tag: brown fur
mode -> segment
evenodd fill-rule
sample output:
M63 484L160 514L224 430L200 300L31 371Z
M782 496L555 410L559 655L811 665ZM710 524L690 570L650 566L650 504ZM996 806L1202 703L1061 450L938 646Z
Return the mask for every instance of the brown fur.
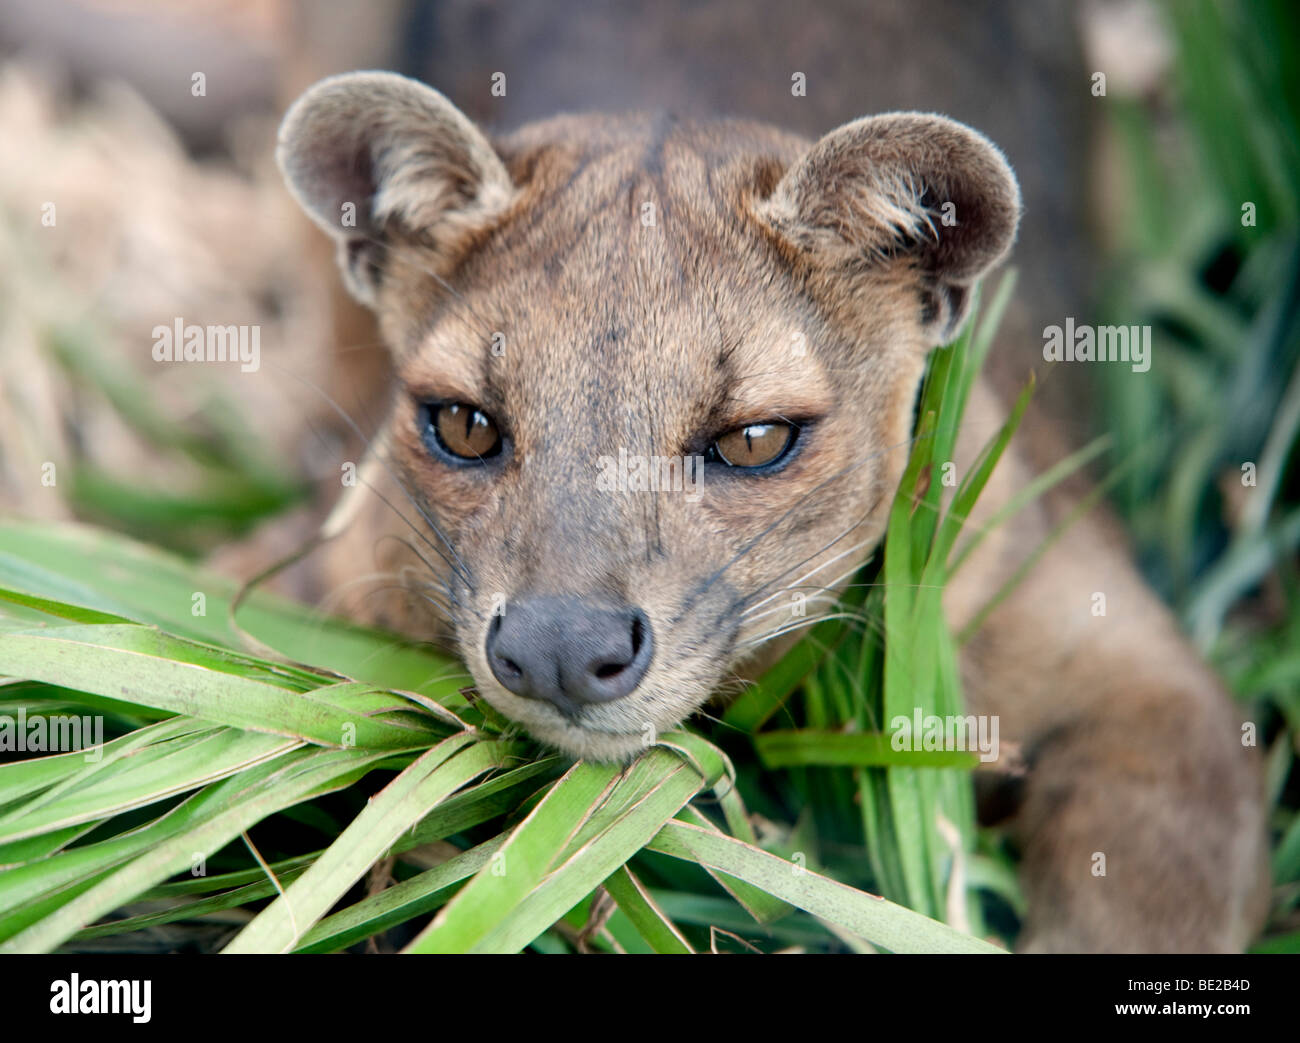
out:
M487 700L541 739L575 755L623 759L703 705L736 671L755 669L790 640L765 640L789 624L790 594L811 591L810 617L832 605L836 588L877 545L907 456L914 397L928 350L948 339L967 313L972 283L1005 254L1015 233L1020 197L1004 159L981 135L941 117L904 113L853 122L814 143L755 123L557 116L491 144L439 93L389 74L358 74L318 84L286 117L279 155L291 188L310 215L336 238L349 289L375 310L398 373L391 412L321 566L321 589L346 589L348 612L455 648ZM1258 772L1227 699L1112 539L1086 521L1045 557L970 643L962 664L971 708L1001 717L1002 738L1021 744L1031 765L1018 817L1030 908L1024 948L1234 950L1249 937L1263 859ZM575 720L502 688L487 667L483 642L494 609L528 593L603 598L638 604L650 618L657 650L648 674L631 696L586 708ZM701 498L597 491L600 455L691 455L735 425L779 416L807 424L797 454L781 472L762 477L707 471ZM1064 508L1048 499L988 538L947 591L949 615L960 626L1041 540ZM416 431L416 403L432 399L467 401L492 415L509 445L492 467L454 470L431 458ZM985 387L977 388L957 465L961 473L1005 412ZM1003 463L973 522L979 525L1032 475L1021 457ZM343 203L357 203L357 227L337 221ZM1093 591L1106 592L1108 615L1090 615ZM956 204L956 227L938 219L943 202ZM1095 852L1107 855L1107 876L1092 876Z

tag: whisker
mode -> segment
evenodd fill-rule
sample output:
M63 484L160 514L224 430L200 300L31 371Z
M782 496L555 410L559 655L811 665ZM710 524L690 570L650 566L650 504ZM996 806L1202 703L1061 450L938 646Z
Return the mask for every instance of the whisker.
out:
M861 612L843 611L803 619L784 625L769 632L736 644L735 651L742 652L764 645L789 632L827 620L844 619L864 627L870 622L869 616Z
M778 604L769 607L760 612L742 617L742 622L747 626L777 614L789 613L794 606L787 604ZM805 609L812 610L814 605L819 609L822 602L827 601L833 604L838 600L831 586L827 586L818 593L806 598L804 604Z
M784 522L811 497L833 482L840 480L876 458L892 451L912 445L917 440L914 434L898 444L881 448L870 453L820 482L807 494L785 511L744 546L725 564L708 577L674 620L674 624L690 611L703 595L725 572L748 554L765 538ZM827 545L786 571L792 571L823 552L868 519L884 498L883 494L874 501L861 518Z
M823 593L817 594L806 600L814 603L824 597L829 599L833 604L839 600L839 592L834 589L836 584L853 575L860 566L856 563L851 567L842 573L828 585L822 589ZM779 604L753 615L746 613L740 617L741 622L747 625L776 613L788 611L791 606Z
M467 607L475 616L482 618L471 606L463 604L456 596L454 589L443 580L438 571L428 559L421 553L419 549L403 536L395 533L387 533L376 539L376 547L386 540L392 540L407 548L410 552L418 558L428 571L427 580L435 585L440 591L448 596L456 606ZM456 579L460 577L453 572Z
M867 546L867 541L860 541L814 568L796 580L794 584L801 584L824 569ZM792 588L785 587L753 605L747 607L741 615L741 618ZM860 567L860 563L856 563L848 575L850 575ZM753 594L761 593L764 588L760 587Z

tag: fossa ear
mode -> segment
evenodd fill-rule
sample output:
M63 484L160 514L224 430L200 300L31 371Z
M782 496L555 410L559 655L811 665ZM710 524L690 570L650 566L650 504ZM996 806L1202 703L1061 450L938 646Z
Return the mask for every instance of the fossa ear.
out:
M897 113L859 119L828 133L783 175L768 198L757 205L756 213L777 234L818 264L835 267L879 263L903 257L920 275L922 327L932 346L952 340L970 308L970 291L976 279L1006 255L1015 236L1022 204L1016 179L1000 151L984 137L963 124L938 115Z
M482 133L440 93L414 80L387 72L357 72L326 78L307 90L289 109L280 128L276 158L291 193L315 223L336 239L345 282L356 299L373 307L387 251L400 236L450 257L470 235L490 225L509 205L516 191L502 162Z

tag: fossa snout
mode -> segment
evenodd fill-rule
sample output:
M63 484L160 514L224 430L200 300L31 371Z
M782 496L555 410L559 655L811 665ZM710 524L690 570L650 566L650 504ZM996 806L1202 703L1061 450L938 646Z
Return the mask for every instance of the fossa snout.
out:
M571 596L538 596L518 600L491 620L484 649L492 674L507 690L522 697L545 701L572 719L582 706L612 702L632 694L646 673L654 656L653 630L644 611L627 605L609 606Z

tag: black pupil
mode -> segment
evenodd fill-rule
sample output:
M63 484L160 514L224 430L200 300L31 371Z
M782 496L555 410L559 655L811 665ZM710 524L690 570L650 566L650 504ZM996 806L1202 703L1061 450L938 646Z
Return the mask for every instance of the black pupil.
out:
M463 409L465 414L465 435L467 442L476 425L483 426L487 425L487 420L480 411L466 408L459 405L453 405L448 408L453 419Z

